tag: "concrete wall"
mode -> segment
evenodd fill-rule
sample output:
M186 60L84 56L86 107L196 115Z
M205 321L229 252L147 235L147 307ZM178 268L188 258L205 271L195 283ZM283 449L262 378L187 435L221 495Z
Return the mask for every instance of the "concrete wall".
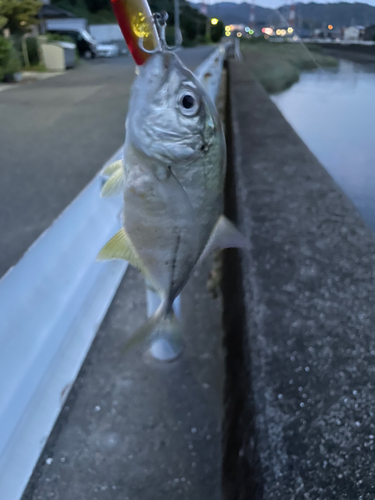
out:
M233 167L228 178L226 212L235 219L251 242L251 251L227 251L224 268L224 301L228 375L226 393L225 461L223 470L225 499L300 500L369 500L375 498L375 334L375 238L351 203L289 125L261 87L252 79L249 68L240 62L230 62L230 159Z

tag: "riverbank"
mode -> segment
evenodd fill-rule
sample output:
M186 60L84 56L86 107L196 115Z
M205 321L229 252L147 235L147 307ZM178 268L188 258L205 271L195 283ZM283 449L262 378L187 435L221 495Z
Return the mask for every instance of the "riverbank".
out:
M241 45L241 50L247 64L251 67L251 71L254 77L258 80L268 93L277 93L287 89L299 80L301 72L307 70L313 70L322 67L335 67L338 63L337 59L329 55L323 54L321 48L315 45L307 46L301 44L283 43L271 43L266 41L256 42L250 42L244 41Z
M328 55L332 56L336 58L345 59L356 63L365 64L375 64L375 46L373 45L352 44L348 45L332 44L321 44L323 51L322 53Z

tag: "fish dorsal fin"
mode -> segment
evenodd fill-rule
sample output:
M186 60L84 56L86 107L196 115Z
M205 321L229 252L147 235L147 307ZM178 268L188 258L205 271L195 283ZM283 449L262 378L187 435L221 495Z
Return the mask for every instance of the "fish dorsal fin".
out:
M106 198L114 196L119 195L123 189L124 183L124 172L121 164L121 167L114 171L110 178L106 181L101 191L101 197Z
M235 227L223 214L219 218L212 231L209 239L200 257L199 262L203 261L208 255L217 250L227 248L249 248L249 243L247 240Z
M101 175L107 176L111 176L114 173L119 169L123 167L123 161L124 160L120 159L106 166L101 173Z
M145 272L142 262L125 230L122 228L106 243L99 253L97 257L98 261L118 259L126 260L133 266L138 268L141 272Z

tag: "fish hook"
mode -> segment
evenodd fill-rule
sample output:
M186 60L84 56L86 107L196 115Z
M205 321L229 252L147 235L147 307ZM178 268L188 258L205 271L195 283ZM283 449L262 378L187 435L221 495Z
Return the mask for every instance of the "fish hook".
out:
M167 23L168 17L168 13L164 11L165 12L159 13L154 13L153 18L159 35L161 48L161 51L173 52L179 49L182 43L182 35L180 30L178 31L176 45L173 47L168 46L166 42L166 34L165 34ZM143 37L140 37L138 41L139 48L145 52L149 54L153 54L160 51L160 49L158 48L151 50L145 49L143 41Z

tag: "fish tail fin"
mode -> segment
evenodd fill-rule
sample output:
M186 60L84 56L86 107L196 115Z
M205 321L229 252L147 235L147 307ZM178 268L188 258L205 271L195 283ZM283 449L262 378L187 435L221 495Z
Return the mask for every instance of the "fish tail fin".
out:
M168 302L164 300L151 318L134 333L126 343L123 349L124 354L140 343L148 339L152 341L158 338L163 338L175 347L181 346L182 341L181 328L180 324L171 307L168 307Z

